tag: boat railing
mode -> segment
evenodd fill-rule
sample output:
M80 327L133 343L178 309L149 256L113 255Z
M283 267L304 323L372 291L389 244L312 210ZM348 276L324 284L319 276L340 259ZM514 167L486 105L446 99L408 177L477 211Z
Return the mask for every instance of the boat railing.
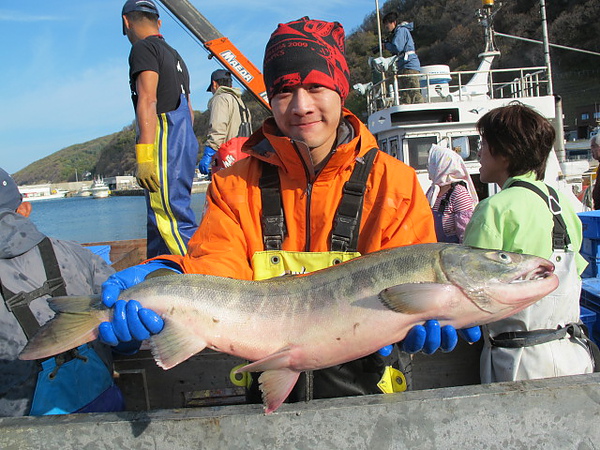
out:
M407 104L403 99L415 96L407 95L417 90L421 92L424 103L453 102L467 101L482 98L495 98L516 99L548 95L549 85L547 74L547 67L537 67L448 72L440 73L392 74L377 82L369 84L365 92L366 96L368 113L372 114L382 109ZM402 88L408 78L417 78L419 88Z

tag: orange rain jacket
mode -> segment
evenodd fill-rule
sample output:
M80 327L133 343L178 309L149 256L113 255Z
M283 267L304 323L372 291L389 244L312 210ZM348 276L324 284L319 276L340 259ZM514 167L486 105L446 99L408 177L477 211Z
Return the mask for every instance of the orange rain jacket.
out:
M173 261L180 265L185 273L197 273L252 280L251 261L253 253L264 250L261 223L262 204L259 180L262 173L261 159L279 167L282 200L287 230L281 250L292 251L329 251L330 239L335 214L341 198L343 185L349 178L355 165L355 160L377 145L376 139L358 118L344 108L343 115L354 131L354 138L337 147L324 167L316 176L312 176L294 142L280 134L273 118L267 119L245 144L244 149L250 156L215 174L208 190L206 211L200 226L189 242L187 256L163 255L158 259ZM402 162L383 152L378 152L366 185L358 245L358 252L365 254L382 249L415 244L436 242L432 213L414 170Z

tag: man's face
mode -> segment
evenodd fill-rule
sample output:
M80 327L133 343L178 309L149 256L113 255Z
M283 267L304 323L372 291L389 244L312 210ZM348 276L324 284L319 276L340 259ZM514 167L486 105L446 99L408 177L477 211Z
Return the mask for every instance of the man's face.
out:
M598 140L595 140L590 146L592 157L597 160L600 161L600 145L598 142Z
M272 112L277 125L282 133L293 140L301 141L308 145L313 155L328 154L333 147L336 139L338 126L340 122L342 105L341 98L338 93L328 88L314 84L304 84L285 89L274 96L271 100Z
M384 23L384 27L388 32L392 32L394 30L396 23L394 22L390 22L392 23Z

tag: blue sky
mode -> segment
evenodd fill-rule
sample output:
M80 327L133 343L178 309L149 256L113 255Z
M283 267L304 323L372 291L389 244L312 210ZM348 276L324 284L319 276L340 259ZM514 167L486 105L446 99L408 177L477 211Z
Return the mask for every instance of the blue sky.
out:
M134 115L129 95L127 58L131 43L122 35L120 13L124 0L58 0L7 0L0 3L0 37L4 43L0 81L0 166L12 174L31 163L65 147L119 131L133 121ZM191 0L192 4L225 36L229 38L257 67L261 68L264 46L277 24L306 16L317 19L341 22L349 34L376 8L374 0L327 0L321 3L302 0L233 0L209 1ZM171 17L159 1L162 23L162 32L168 42L179 51L189 68L191 77L192 102L194 109L204 111L210 96L206 90L211 72L219 67L217 61L208 59L206 50Z

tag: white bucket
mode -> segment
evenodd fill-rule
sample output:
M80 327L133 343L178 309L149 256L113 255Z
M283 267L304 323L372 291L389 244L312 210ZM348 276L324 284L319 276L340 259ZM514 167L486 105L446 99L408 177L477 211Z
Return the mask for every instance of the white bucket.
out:
M428 66L422 66L421 69L420 86L422 91L422 95L432 101L443 101L449 94L449 83L451 79L449 66L445 65L430 65Z

